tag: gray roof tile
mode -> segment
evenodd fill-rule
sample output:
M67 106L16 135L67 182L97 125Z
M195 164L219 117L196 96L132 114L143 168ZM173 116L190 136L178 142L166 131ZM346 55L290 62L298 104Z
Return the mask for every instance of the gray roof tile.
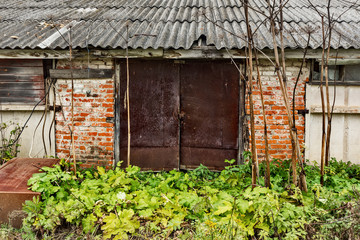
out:
M55 49L69 47L67 41L71 25L72 46L79 48L93 47L106 48L155 48L189 49L202 35L206 37L206 45L214 45L217 49L226 48L241 48L245 47L246 28L244 10L240 0L100 0L96 1L84 0L6 0L0 0L0 48L48 48ZM284 44L289 48L304 48L306 44L306 29L310 27L314 29L310 44L311 48L321 48L321 31L320 18L317 12L309 5L308 0L289 0L284 10ZM331 12L336 22L334 29L332 47L337 48L360 48L360 4L351 5L351 0L332 0ZM272 48L271 36L266 18L261 12L267 13L266 0L254 0L249 3L258 11L250 10L250 19L253 30L257 29L255 41L258 48ZM326 12L326 1L319 1L311 0L320 12ZM128 44L126 43L127 31L129 36Z

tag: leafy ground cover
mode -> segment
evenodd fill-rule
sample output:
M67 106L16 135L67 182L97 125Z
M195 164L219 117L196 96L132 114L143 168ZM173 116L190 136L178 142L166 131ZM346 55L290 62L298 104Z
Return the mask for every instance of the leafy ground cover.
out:
M289 175L290 161L273 161L271 165L271 175L272 189L263 188L263 178L259 178L258 187L251 189L251 163L240 165L232 165L234 161L227 161L230 165L220 172L213 172L202 166L193 171L141 172L138 167L132 166L125 169L118 167L113 170L106 170L101 167L94 169L83 169L74 175L66 164L58 165L52 168L43 168L43 172L35 175L29 181L31 190L41 192L42 200L27 201L23 208L28 215L24 222L23 228L17 231L4 226L0 229L0 238L29 239L240 239L359 239L360 233L360 167L349 163L339 162L333 159L326 171L325 185L321 187L319 169L316 165L306 165L306 170L309 192L305 193L291 185ZM259 174L263 177L263 167Z

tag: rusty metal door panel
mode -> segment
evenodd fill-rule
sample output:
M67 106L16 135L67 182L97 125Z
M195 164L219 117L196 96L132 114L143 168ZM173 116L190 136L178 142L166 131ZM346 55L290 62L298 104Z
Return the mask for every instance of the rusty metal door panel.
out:
M192 61L187 61L186 64L181 65L180 77L181 81L181 114L182 118L181 127L181 168L193 168L197 166L201 163L214 169L219 169L223 167L225 159L236 159L237 155L238 145L239 87L239 74L235 66L227 62L221 61L202 62Z
M170 61L153 61L131 60L129 65L130 71L130 116L131 138L131 164L139 166L144 169L163 170L170 170L179 167L179 124L177 115L179 110L179 83L178 70L179 66ZM120 157L125 163L127 154L127 111L122 104L120 114ZM120 62L120 91L121 101L125 104L126 82L126 66L125 62Z

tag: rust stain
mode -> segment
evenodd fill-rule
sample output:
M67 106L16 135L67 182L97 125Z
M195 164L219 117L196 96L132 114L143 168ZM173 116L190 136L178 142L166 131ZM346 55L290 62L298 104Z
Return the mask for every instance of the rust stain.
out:
M176 57L181 57L181 55L178 51L172 50L167 50L166 52L169 58Z

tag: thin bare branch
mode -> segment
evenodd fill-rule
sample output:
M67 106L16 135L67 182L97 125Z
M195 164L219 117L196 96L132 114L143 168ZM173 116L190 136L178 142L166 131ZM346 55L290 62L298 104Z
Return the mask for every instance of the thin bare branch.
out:
M131 137L130 118L130 93L129 95L130 87L130 83L129 66L128 47L128 41L125 42L127 43L126 50L126 77L127 83L126 87L127 91L126 92L127 110L127 116L128 134L127 155L127 166L130 166L131 162L130 160L131 142ZM127 27L127 40L129 36L128 29L128 25Z
M228 30L222 26L218 24L210 19L204 14L205 18L207 19L215 25L215 26L220 28L231 35L232 35L242 40L248 44L249 44L248 40L244 37L234 33ZM276 66L276 65L270 57L266 54L259 48L255 46L253 46L255 50L256 49L259 52L274 66Z

